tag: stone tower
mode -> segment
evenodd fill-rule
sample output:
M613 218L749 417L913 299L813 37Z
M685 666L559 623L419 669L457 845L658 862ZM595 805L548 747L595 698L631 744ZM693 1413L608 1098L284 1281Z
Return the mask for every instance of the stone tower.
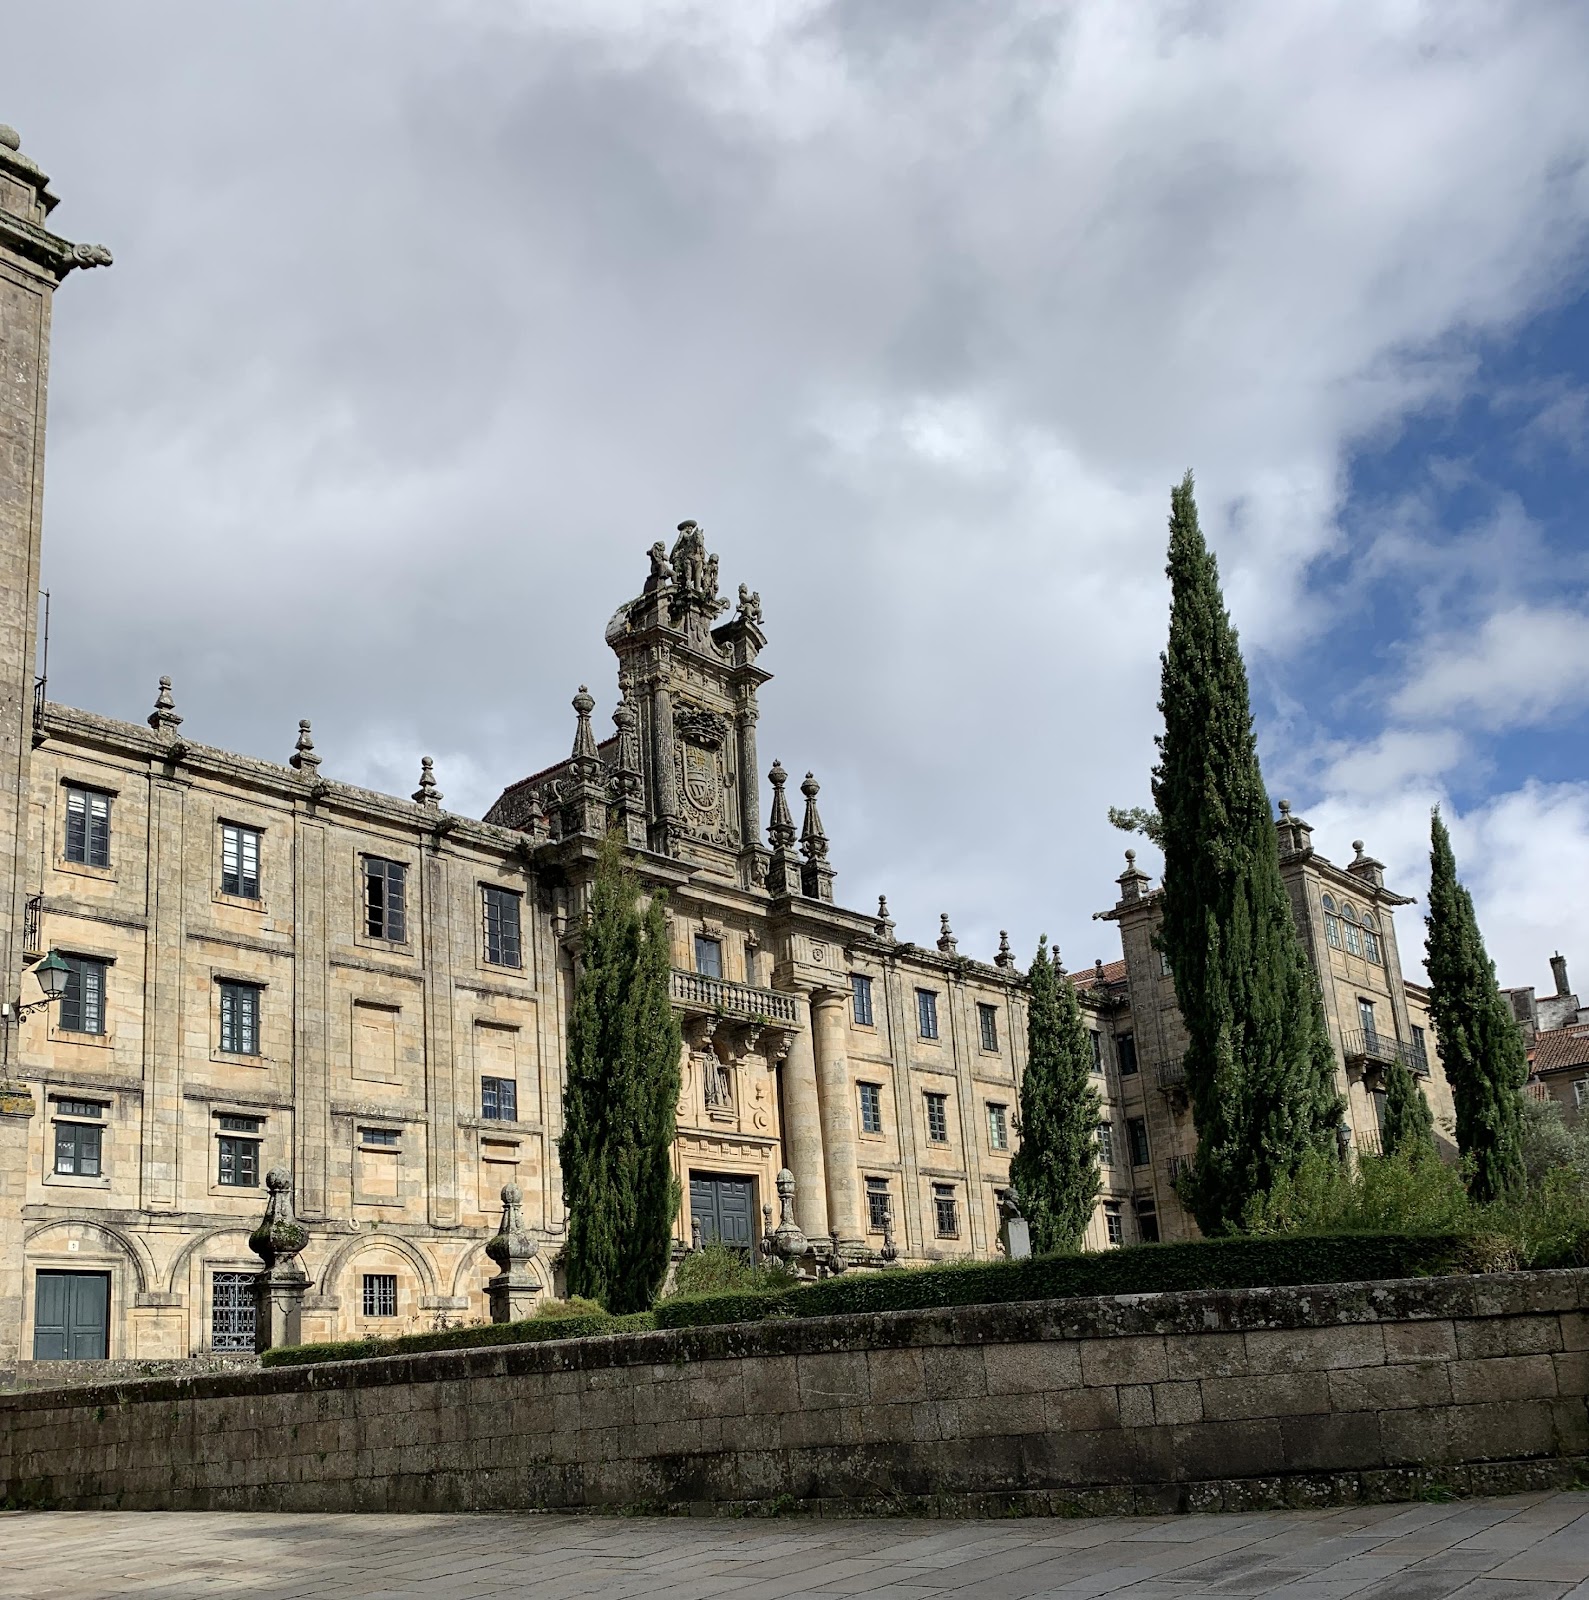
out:
M0 1371L16 1359L23 1287L21 1221L29 1120L34 1109L30 1091L13 1082L16 1022L8 1009L20 990L27 886L23 866L29 786L40 565L48 343L53 290L72 269L109 264L110 254L100 246L75 245L45 229L45 221L56 203L44 172L22 153L14 130L0 124L0 1000L9 1006L0 1024Z

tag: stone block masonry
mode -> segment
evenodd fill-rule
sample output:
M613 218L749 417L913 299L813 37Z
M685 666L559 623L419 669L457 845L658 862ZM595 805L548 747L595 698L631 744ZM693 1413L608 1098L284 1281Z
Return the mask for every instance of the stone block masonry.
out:
M1491 1492L1574 1483L1589 1463L1589 1271L1049 1302L703 1328L31 1393L0 1398L0 1492L8 1505L70 1508L397 1511L497 1509L787 1510L963 1513L1185 1510L1405 1498L1432 1490Z

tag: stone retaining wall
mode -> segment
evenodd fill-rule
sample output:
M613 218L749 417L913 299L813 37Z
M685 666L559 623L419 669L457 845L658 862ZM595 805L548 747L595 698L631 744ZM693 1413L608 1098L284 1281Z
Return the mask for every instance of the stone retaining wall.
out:
M1130 1511L1408 1497L1437 1485L1462 1493L1573 1482L1589 1454L1589 1271L1052 1302L678 1330L0 1397L0 1490L8 1504L88 1508L197 1508L394 1511L535 1508Z

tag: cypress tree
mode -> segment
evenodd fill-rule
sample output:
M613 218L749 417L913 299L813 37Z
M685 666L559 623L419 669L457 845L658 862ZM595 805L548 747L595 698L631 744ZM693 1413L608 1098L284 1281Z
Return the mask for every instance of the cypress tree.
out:
M680 1030L668 1000L669 968L665 923L659 897L641 915L639 883L625 863L616 834L602 845L585 925L581 967L575 983L563 1101L565 1127L558 1146L568 1218L565 1269L567 1293L594 1299L616 1313L646 1308L664 1278L679 1195L670 1160L679 1085Z
M1203 541L1189 472L1172 493L1168 563L1173 598L1169 638L1162 665L1160 761L1153 775L1153 799L1162 824L1165 861L1162 938L1187 1032L1186 1082L1200 1142L1183 1194L1205 1235L1238 1228L1248 1201L1296 1170L1310 1152L1333 1153L1341 1106L1319 988L1303 950L1279 867L1276 832L1259 766L1244 663L1220 588L1216 560Z
M1435 1154L1432 1113L1411 1071L1399 1060L1388 1065L1383 1075L1384 1097L1381 1131L1381 1150L1385 1156L1403 1155L1415 1160Z
M1028 1059L1021 1087L1018 1129L1021 1141L1011 1164L1011 1181L1024 1206L1035 1250L1042 1253L1076 1248L1086 1228L1101 1184L1095 1138L1101 1111L1101 1099L1091 1080L1092 1048L1071 982L1055 973L1044 935L1030 971L1028 1001Z
M1527 1077L1526 1047L1519 1029L1497 987L1494 971L1478 927L1470 893L1458 880L1449 836L1437 806L1431 822L1431 879L1426 949L1431 1011L1447 1078L1452 1087L1458 1146L1470 1163L1469 1195L1481 1202L1509 1197L1521 1189L1525 1177L1522 1149L1523 1086Z

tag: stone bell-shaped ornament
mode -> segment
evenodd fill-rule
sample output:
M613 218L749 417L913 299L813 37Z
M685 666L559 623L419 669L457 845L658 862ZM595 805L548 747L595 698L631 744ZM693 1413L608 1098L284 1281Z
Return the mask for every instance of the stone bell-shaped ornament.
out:
M256 1307L255 1351L301 1344L301 1303L312 1284L297 1259L309 1240L308 1230L294 1217L291 1200L291 1175L285 1167L275 1167L266 1174L268 1197L265 1213L248 1241L249 1248L265 1265L253 1282Z
M529 1264L536 1253L536 1242L524 1228L522 1213L522 1192L518 1185L509 1183L501 1189L503 1209L498 1232L485 1246L485 1253L499 1268L498 1275L488 1282L487 1289L492 1321L502 1323L524 1320L532 1315L541 1284Z

